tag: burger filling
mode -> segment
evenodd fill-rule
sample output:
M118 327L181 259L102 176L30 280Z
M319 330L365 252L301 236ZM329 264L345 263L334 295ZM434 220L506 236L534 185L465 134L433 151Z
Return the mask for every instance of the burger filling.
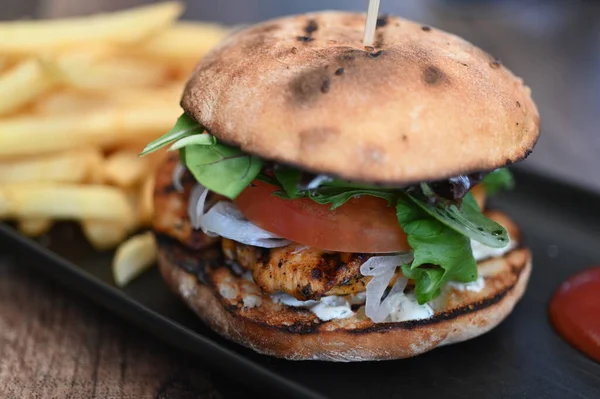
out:
M468 291L483 290L485 280L478 275L477 261L504 254L515 245L502 226L486 217L482 211L486 196L513 185L511 174L504 169L403 186L385 186L345 180L326 175L313 175L289 166L269 162L218 141L196 122L184 114L169 133L148 145L143 154L168 146L180 153L181 164L176 168L173 177L173 187L182 189L180 178L187 168L197 182L190 196L188 213L193 227L212 237L220 237L223 253L229 265L241 275L255 282L265 295L286 306L307 308L323 321L349 317L358 312L376 322L389 322L429 318L434 312L432 305L445 287ZM216 196L220 199L207 202L208 195Z

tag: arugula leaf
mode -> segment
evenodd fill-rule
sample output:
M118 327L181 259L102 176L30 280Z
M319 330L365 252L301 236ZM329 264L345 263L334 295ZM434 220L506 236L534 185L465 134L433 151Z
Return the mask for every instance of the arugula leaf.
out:
M185 114L182 114L178 119L174 127L166 134L154 141L153 141L146 146L140 155L141 156L147 155L181 139L194 135L204 133L204 127Z
M209 134L205 133L203 134L197 134L190 136L185 137L175 142L169 149L169 151L175 151L190 145L213 145L217 143L216 138Z
M440 294L442 285L451 280L466 282L476 281L477 275L476 261L473 256L469 238L447 226L431 216L412 201L405 197L399 197L396 207L397 218L402 228L406 233L408 241L414 253L414 258L410 265L406 264L402 265L403 275L416 281L415 292L419 304L423 304L435 298Z
M407 194L410 199L422 209L436 219L452 229L485 245L496 248L500 248L505 246L509 243L507 231L502 226L483 215L471 193L468 193L462 200L462 204L461 208L455 203L446 203L440 202L436 204L432 204L424 201L412 195Z
M261 172L256 177L256 179L265 183L270 184L277 187L281 187L279 183L276 179L266 175L265 173ZM287 198L287 195L284 197Z
M334 210L353 198L357 198L364 195L367 195L384 199L388 202L388 206L392 206L395 202L398 194L396 192L388 191L366 190L357 189L355 190L350 190L342 188L326 187L322 187L317 190L302 192L298 192L298 195L294 196L290 196L284 189L278 191L274 191L272 194L280 198L288 200L296 199L306 197L319 204L331 204L330 210ZM264 181L268 183L270 181Z
M198 182L210 190L234 200L242 192L261 171L263 164L263 160L245 153L239 149L220 144L213 145L191 145L181 149L182 160Z
M332 204L330 209L333 210L339 207L352 198L367 195L382 198L388 201L388 205L391 206L395 203L397 195L397 190L383 189L370 185L362 184L336 179L325 179L320 183L318 187L311 189L302 189L301 184L302 172L296 169L289 167L279 167L275 169L276 185L281 188L281 191L274 192L274 195L284 199L294 199L307 197L319 204Z
M336 178L332 179L323 181L319 186L336 187L340 187L352 189L352 188L357 189L382 190L390 190L383 187L371 184L355 182Z
M305 196L305 192L301 192L299 187L299 183L301 179L302 173L300 170L291 167L279 166L274 169L275 178L276 178L279 184L278 185L286 192L287 198L292 199L299 198Z
M365 195L382 198L388 202L388 206L392 206L396 200L398 195L396 192L380 190L356 189L352 189L329 187L323 187L309 193L309 198L315 202L322 204L331 204L330 210L333 210L341 206L350 199Z
M515 184L514 179L511 172L506 168L502 168L494 171L485 176L481 183L484 187L487 194L492 195L497 193L502 190L508 190L513 189Z

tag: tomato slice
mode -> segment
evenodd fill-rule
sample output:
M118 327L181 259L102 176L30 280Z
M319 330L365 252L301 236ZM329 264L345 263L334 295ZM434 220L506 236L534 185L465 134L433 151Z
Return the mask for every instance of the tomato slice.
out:
M389 207L384 199L368 196L354 198L332 211L329 204L318 204L307 198L291 200L282 199L272 195L277 188L264 182L254 181L252 186L243 191L234 201L246 218L260 227L277 235L301 244L329 251L367 253L380 253L404 251L410 250L406 237L397 220L394 207Z

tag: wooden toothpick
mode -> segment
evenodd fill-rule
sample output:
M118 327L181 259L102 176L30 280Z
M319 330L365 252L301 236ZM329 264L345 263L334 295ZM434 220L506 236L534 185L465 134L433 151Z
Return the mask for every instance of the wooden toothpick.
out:
M364 37L363 42L366 47L372 47L374 42L376 28L380 3L380 0L369 0L369 4L368 9L366 21L364 33Z

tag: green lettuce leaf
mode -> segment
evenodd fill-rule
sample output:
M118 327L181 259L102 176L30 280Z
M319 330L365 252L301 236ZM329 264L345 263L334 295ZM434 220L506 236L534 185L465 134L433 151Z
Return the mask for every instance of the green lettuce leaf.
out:
M505 246L509 243L507 231L499 224L486 217L481 211L474 198L470 192L462 200L462 204L452 202L448 203L441 201L436 203L432 203L421 199L413 195L407 194L411 200L430 215L439 221L452 229L485 245L496 248L500 248Z
M208 189L231 199L235 199L256 177L260 172L263 166L263 161L259 158L245 153L239 149L220 144L213 145L191 145L181 149L182 158L186 166L199 183Z
M140 155L144 156L171 144L171 150L179 150L181 162L187 167L199 183L213 191L234 200L257 176L263 167L263 160L245 153L239 149L219 143L212 135L206 133L204 127L184 113L178 119L173 129L163 136L147 145Z
M173 143L187 137L204 133L205 131L204 127L185 114L182 114L178 119L174 127L166 134L154 141L153 141L146 146L140 155L141 156L147 155Z
M515 184L512 174L509 170L505 168L501 168L494 171L490 173L485 176L481 183L484 187L487 194L493 195L503 190L509 190L514 188Z
M476 262L473 256L469 238L462 234L450 228L430 215L408 198L401 196L398 200L396 208L397 217L402 229L406 232L408 241L414 253L414 260L409 264L402 265L403 274L416 282L415 291L418 302L422 304L429 302L440 294L442 285L447 282L453 280L463 282L475 281L477 277L477 271Z

